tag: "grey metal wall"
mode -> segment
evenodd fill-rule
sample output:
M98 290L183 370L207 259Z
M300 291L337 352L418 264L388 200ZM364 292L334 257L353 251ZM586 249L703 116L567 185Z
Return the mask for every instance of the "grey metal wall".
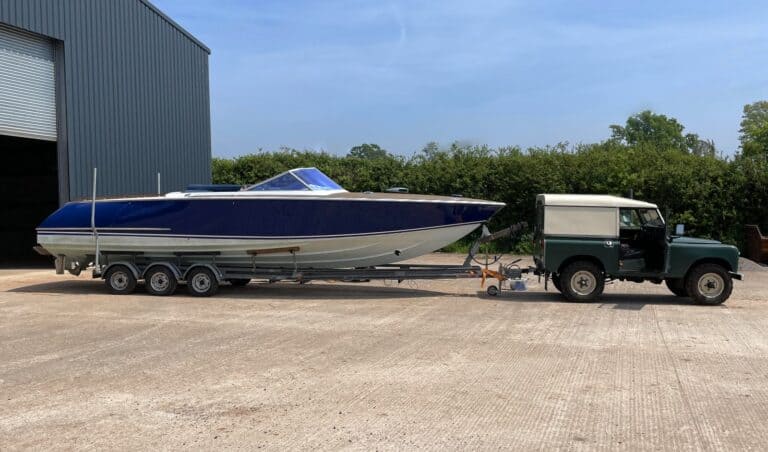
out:
M208 63L209 50L145 0L0 0L0 22L58 40L56 51L59 136L59 160L61 171L68 167L68 177L59 185L73 200L90 194L92 167L99 167L99 193L106 195L156 192L156 173L161 172L163 191L179 189L191 182L210 183L211 162Z

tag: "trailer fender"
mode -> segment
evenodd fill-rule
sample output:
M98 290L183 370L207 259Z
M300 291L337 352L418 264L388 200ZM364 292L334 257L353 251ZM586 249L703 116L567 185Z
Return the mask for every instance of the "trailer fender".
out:
M216 266L211 264L204 263L202 264L193 264L184 272L183 276L183 280L187 280L187 275L194 269L199 267L203 267L207 268L212 271L216 278L219 283L223 282L224 280L223 276L220 270Z
M108 264L98 276L102 279L104 279L109 270L113 267L117 265L123 265L129 268L133 274L136 279L139 280L141 275L138 268L134 263L127 261L115 261L117 262L112 262ZM95 274L94 277L98 277Z
M176 278L177 280L181 280L182 276L181 272L176 265L170 262L164 261L156 262L149 265L145 268L142 274L143 279L148 272L148 271L155 267L160 266L166 267L170 269Z

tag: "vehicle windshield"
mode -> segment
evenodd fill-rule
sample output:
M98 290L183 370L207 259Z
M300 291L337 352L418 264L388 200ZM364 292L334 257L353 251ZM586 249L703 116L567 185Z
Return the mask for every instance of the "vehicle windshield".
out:
M659 227L664 226L664 222L657 209L639 209L639 213L642 219L644 225L655 226Z
M254 185L248 188L249 191L316 191L345 190L323 173L315 168L300 168L293 169Z

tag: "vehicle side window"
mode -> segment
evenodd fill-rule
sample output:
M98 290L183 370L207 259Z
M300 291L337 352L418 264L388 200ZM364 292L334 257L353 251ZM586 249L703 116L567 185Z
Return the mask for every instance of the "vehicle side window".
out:
M642 227L642 223L638 214L635 209L625 208L621 208L619 218L620 216L620 229L639 229Z

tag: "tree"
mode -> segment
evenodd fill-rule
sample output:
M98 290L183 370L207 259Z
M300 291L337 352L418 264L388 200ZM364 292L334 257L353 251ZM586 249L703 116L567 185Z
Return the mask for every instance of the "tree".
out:
M698 139L693 145L690 149L690 151L693 155L707 157L717 157L717 151L713 140L702 140Z
M740 137L742 152L743 155L748 157L763 156L768 156L768 101L759 101L744 106L740 131Z
M432 159L440 153L440 145L436 142L432 141L427 143L420 151L420 156L427 159Z
M357 146L352 147L348 153L348 157L352 157L370 160L386 158L390 156L390 155L387 151L376 144L370 144L364 143Z
M701 141L697 135L691 133L683 135L684 126L675 119L664 115L656 114L649 110L645 110L628 118L625 126L615 125L610 125L612 132L611 140L624 143L631 146L642 144L650 145L662 149L676 149L686 152L692 152L701 146Z

